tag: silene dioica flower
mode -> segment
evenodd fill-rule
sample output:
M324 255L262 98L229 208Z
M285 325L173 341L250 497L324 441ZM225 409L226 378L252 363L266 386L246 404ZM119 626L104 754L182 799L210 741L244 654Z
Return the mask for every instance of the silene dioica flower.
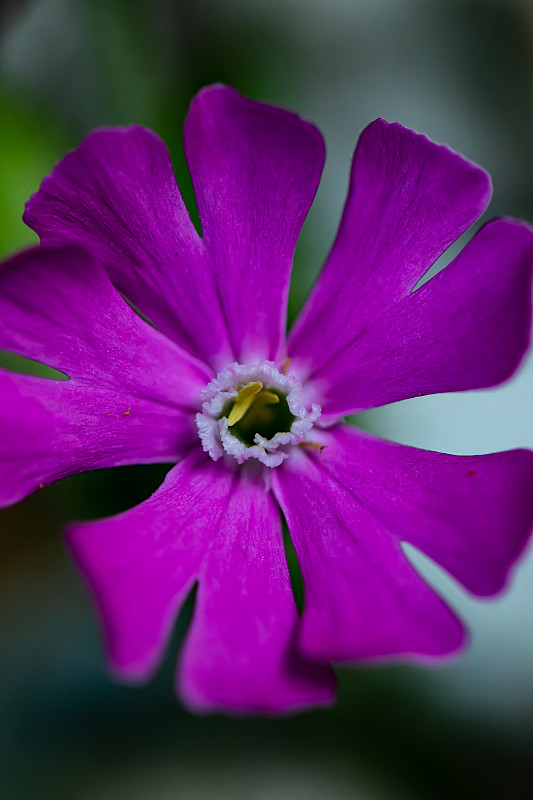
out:
M276 713L330 702L335 691L330 662L395 659L431 662L460 649L466 637L460 620L409 564L400 544L406 541L433 559L476 596L500 592L533 524L533 455L525 450L464 457L428 452L377 439L344 423L343 416L414 396L494 386L512 374L529 344L533 234L525 224L502 218L484 225L446 269L415 290L426 270L485 211L491 192L488 174L459 155L399 125L378 120L364 129L355 152L348 195L337 238L311 296L287 339L285 326L290 270L298 235L317 188L325 156L322 138L312 125L285 111L247 100L230 88L212 86L195 97L186 121L184 142L201 223L201 237L188 217L165 146L153 133L139 127L95 131L63 159L26 206L25 221L40 235L42 246L12 258L0 270L1 347L52 366L69 377L65 381L1 372L0 500L5 506L63 477L84 470L138 463L175 463L159 490L138 506L111 519L73 525L67 542L90 586L103 621L109 662L115 674L131 682L148 679L161 661L181 604L197 583L196 605L179 661L176 691L193 710ZM306 587L303 615L297 615L282 540L282 513L286 518Z

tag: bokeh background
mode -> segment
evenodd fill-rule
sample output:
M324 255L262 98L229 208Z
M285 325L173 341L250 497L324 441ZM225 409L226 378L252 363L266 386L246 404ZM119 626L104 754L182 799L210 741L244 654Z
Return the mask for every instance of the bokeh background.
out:
M143 500L159 483L167 468L155 466L105 471L74 477L0 513L0 796L9 800L98 800L190 798L310 798L530 798L533 777L533 552L526 553L505 596L486 603L472 600L430 562L415 554L412 558L468 621L474 644L461 662L430 670L406 666L339 671L340 689L337 707L281 720L193 717L180 707L171 690L176 652L187 623L187 609L180 618L169 656L158 677L148 687L130 688L112 683L105 673L97 625L86 592L64 549L61 532L66 521L113 514ZM36 241L21 219L24 202L67 149L74 147L88 130L98 125L140 123L155 129L167 142L186 201L193 199L181 148L181 128L190 98L204 84L221 80L256 98L291 108L318 124L325 135L328 157L324 178L297 251L290 311L295 316L332 242L345 196L351 156L359 131L377 115L422 131L484 165L492 173L495 189L489 216L505 213L533 221L533 4L528 0L14 0L2 0L0 14L0 256ZM357 422L382 435L417 446L457 453L484 452L533 444L533 360L530 356L514 380L496 390L411 400L369 413ZM445 266L454 248L435 267ZM4 355L3 365L18 367Z

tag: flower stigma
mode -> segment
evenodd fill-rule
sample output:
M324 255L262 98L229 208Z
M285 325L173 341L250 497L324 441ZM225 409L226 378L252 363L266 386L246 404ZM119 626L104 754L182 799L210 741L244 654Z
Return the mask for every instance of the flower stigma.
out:
M223 370L206 386L201 395L202 411L196 415L197 426L203 448L215 461L226 454L235 458L239 464L253 457L269 467L277 467L289 456L291 448L303 441L320 415L320 406L314 404L309 411L303 403L301 384L292 376L283 374L272 362L264 361L252 366L235 363Z

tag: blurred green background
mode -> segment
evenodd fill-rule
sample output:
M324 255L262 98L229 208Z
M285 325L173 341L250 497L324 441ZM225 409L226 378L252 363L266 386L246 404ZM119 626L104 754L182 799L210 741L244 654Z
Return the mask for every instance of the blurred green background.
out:
M533 553L526 554L505 597L483 603L473 601L433 565L415 554L412 558L469 622L474 644L462 662L431 670L403 666L341 671L337 707L283 720L238 721L222 717L194 718L178 706L171 689L176 651L187 620L182 614L169 657L154 683L136 690L112 683L105 674L97 625L85 591L63 547L61 531L65 521L110 515L141 501L158 485L166 470L157 466L98 472L72 478L0 513L0 797L10 800L224 798L362 798L530 798L533 777ZM489 216L502 213L533 220L533 4L526 0L56 0L2 0L0 10L0 256L36 241L20 220L24 203L56 161L93 126L139 122L156 130L168 143L185 199L191 202L191 189L181 148L181 129L190 97L204 84L221 80L254 97L292 108L319 125L326 138L328 157L324 178L298 247L290 310L295 315L332 242L344 200L352 151L361 128L378 116L421 130L484 165L493 175L495 192ZM482 452L533 444L533 361L529 358L517 378L498 390L412 400L366 414L362 423L379 434L410 444L457 453Z

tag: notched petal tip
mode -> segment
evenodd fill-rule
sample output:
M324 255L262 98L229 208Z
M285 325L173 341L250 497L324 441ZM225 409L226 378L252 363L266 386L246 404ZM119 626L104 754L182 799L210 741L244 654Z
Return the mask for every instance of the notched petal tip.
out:
M498 262L501 290L501 298L507 296L508 311L505 320L502 316L499 326L500 338L512 343L506 358L501 360L500 372L485 384L488 388L495 387L507 381L519 368L531 344L533 268L533 229L527 222L503 216L488 221L480 229L472 240L473 245L478 238L486 237L487 242L493 241L495 255L493 262L497 261L498 247L502 250ZM490 271L485 281L490 282ZM481 278L480 289L484 288ZM494 282L498 278L494 272Z
M472 638L469 630L463 622L450 609L450 616L453 617L447 630L442 629L442 636L440 640L431 652L420 652L407 649L377 655L364 653L355 656L350 650L349 643L346 650L333 650L327 640L323 640L311 631L309 635L302 628L302 635L298 645L300 651L306 658L315 659L329 658L334 666L355 668L359 669L387 667L392 665L409 664L417 665L429 668L437 668L456 663L466 654L470 647ZM342 631L337 636L342 639Z
M501 474L498 481L498 489L507 501L507 525L501 532L501 548L505 549L493 568L492 575L482 575L482 584L466 587L476 597L494 597L507 591L526 551L531 545L533 537L533 451L522 448L493 454L494 459L501 459Z
M109 600L108 592L97 565L98 558L93 558L91 539L91 534L98 531L93 527L95 523L81 523L70 524L64 531L64 541L73 563L84 579L91 599L99 619L106 664L109 673L115 680L133 685L141 685L147 683L156 672L159 660L157 653L145 651L140 657L124 659L120 653L120 637L116 614Z
M198 520L208 508L217 515L224 506L219 502L227 492L228 479L214 464L206 475L201 469L204 458L200 453L186 458L168 473L161 487L143 503L115 517L71 525L66 532L66 543L74 561L85 579L101 622L107 662L113 675L120 679L135 683L145 682L152 677L164 657L179 610L197 579L199 566L204 552L203 529Z

